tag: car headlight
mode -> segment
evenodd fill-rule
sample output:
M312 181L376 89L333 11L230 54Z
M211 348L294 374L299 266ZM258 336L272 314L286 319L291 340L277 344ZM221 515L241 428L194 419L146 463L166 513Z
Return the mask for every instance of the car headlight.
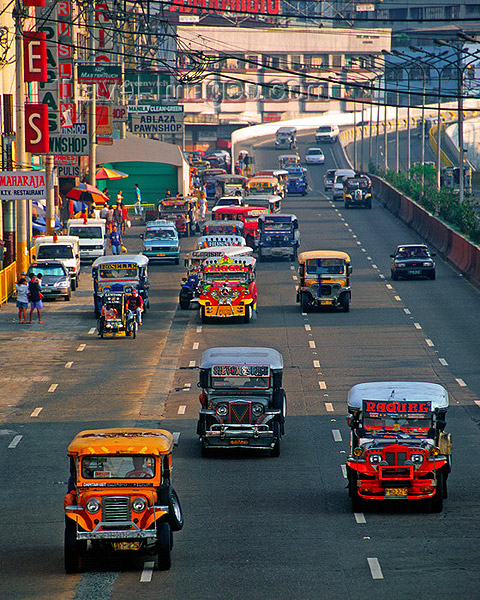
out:
M402 268L406 266L406 263L396 262L395 261L394 266Z
M134 511L138 513L142 512L146 509L147 505L147 504L146 500L142 497L138 497L134 498L131 504L133 511Z
M86 505L86 509L89 513L93 514L97 513L100 509L101 508L101 504L99 500L95 498L91 498L87 501Z
M283 238L283 242L284 241L288 242L290 238L288 236L284 236Z
M377 464L381 462L382 458L380 454L371 454L369 457L369 462L372 464Z
M271 242L272 241L272 237L270 236L268 236L265 238L267 242Z
M422 464L424 460L424 456L421 454L412 454L410 458L412 462L413 463L418 465Z
M423 266L426 267L431 267L433 266L433 262L429 261L425 261L427 262L423 262Z
M66 281L59 281L54 283L54 287L69 287L70 284Z
M263 404L255 403L252 405L252 414L256 417L257 417L263 414L264 410Z
M216 407L216 414L221 417L223 417L227 416L228 412L228 406L225 404L218 404Z

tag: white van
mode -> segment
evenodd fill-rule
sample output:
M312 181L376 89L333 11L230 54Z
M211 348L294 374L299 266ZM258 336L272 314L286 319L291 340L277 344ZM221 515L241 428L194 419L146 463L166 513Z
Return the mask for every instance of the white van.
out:
M82 260L93 260L106 254L106 220L98 218L89 218L86 223L81 219L71 219L67 221L68 236L78 236L80 243L80 256Z
M80 274L80 245L78 236L43 236L35 239L35 254L36 260L59 260L64 264L70 274L72 291L74 291L78 285Z
M336 142L338 139L340 133L338 125L323 125L318 127L315 135L315 139L317 143L326 142Z

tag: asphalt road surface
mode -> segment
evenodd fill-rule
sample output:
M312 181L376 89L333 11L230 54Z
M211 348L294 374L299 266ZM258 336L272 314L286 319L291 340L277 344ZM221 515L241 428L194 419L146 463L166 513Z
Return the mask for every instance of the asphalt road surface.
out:
M14 304L6 304L0 313L1 366L0 429L1 574L0 597L4 599L210 599L353 599L442 599L478 597L480 538L478 525L480 476L476 467L479 453L480 391L480 293L438 256L436 281L390 281L389 255L397 243L416 242L419 238L376 202L371 209L344 209L341 202L334 203L322 192L324 170L345 164L338 145L325 146L326 164L309 168L310 195L287 198L283 211L297 214L302 236L301 249L336 249L349 252L353 263L351 312L326 311L303 314L295 301L296 267L287 261L258 264L259 316L248 325L227 321L201 325L197 310L181 311L177 305L182 266L154 265L150 267L151 307L136 338L100 339L95 335L89 267L84 266L80 287L70 302L48 302L41 324L19 325ZM80 429L121 425L161 426L179 434L179 444L174 453L174 484L182 502L186 527L176 535L170 572L151 571L146 557L91 558L84 573L66 576L63 569L63 497L68 476L67 445ZM449 495L442 514L429 514L422 505L392 502L371 507L365 513L352 514L343 466L349 447L349 430L346 423L346 393L357 382L394 379L438 382L448 388L451 404L446 424L454 439L453 469L449 481ZM195 428L199 408L196 367L202 350L215 345L273 346L284 355L288 413L280 457L235 453L202 458ZM257 168L276 168L278 152L269 141L252 146ZM133 226L126 237L129 251L140 250L140 226ZM301 135L299 152L302 157L314 140ZM181 240L183 253L194 247L194 238Z

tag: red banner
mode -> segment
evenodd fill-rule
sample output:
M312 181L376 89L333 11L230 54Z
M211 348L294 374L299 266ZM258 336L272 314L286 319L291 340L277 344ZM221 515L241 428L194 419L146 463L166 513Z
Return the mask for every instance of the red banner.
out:
M47 82L47 56L46 33L42 32L28 31L24 31L24 81L29 82Z
M25 104L25 137L26 151L35 154L45 154L49 152L49 136L48 107L46 104Z
M23 5L27 7L28 6L40 7L44 7L45 5L45 0L23 0Z

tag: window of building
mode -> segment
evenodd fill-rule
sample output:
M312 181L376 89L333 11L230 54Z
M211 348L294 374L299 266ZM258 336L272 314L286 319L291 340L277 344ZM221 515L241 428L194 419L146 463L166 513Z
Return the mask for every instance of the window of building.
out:
M250 84L250 83L246 85L246 95L249 100L258 100L260 94L258 86L255 84Z
M332 85L331 92L331 97L334 98L341 98L341 85Z
M261 67L260 61L260 57L257 55L247 55L246 57L247 63L246 68L249 69L255 69L255 70Z
M341 68L342 66L342 56L340 55L332 55L331 58L331 66L335 68Z
M328 98L328 84L324 84L320 85L316 84L311 84L307 86L307 98L311 100L320 100L324 98Z
M328 57L328 55L321 54L319 55L312 55L308 58L310 58L310 64L311 68L315 69L328 68L329 64Z
M444 11L443 7L434 7L430 6L424 8L425 14L425 18L428 19L442 19L444 16Z
M225 94L227 99L232 100L240 100L244 98L244 91L242 83L227 82L225 86Z
M291 55L290 58L290 67L291 69L296 71L301 70L303 66L302 61L302 56L300 55Z

